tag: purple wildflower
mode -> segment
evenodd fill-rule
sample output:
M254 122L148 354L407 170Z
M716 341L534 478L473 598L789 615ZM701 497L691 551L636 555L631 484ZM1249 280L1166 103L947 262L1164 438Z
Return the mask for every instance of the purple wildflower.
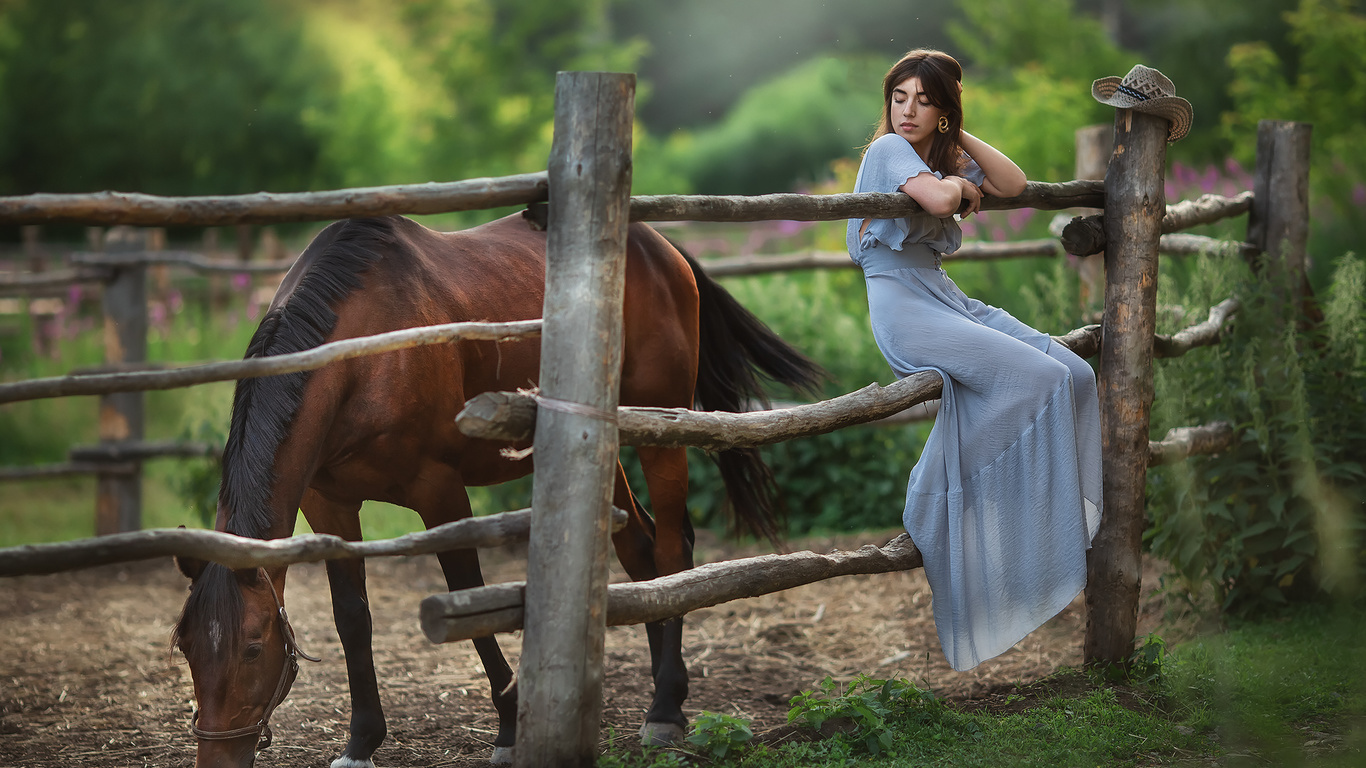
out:
M1012 231L1017 232L1025 226L1032 218L1036 211L1032 208L1018 208L1010 211L1007 217L1008 224Z
M1207 193L1213 193L1216 185L1219 180L1218 170L1211 164L1200 176L1200 187L1202 192Z

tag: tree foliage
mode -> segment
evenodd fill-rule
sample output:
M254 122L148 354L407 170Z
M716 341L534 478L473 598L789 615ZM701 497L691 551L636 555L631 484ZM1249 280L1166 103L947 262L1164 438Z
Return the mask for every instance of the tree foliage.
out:
M73 191L112 188L167 194L224 193L423 181L544 169L553 115L554 72L558 69L633 69L641 46L612 40L607 23L608 0L407 0L397 3L372 0L209 0L187 3L153 0L95 3L72 0L15 0L0 6L0 149L0 192Z
M1153 524L1146 535L1154 553L1171 563L1185 588L1195 594L1211 584L1224 608L1238 613L1255 613L1323 593L1352 594L1361 584L1366 525L1366 402L1359 396L1366 386L1366 267L1350 254L1339 261L1325 305L1325 323L1307 325L1278 294L1278 287L1227 260L1202 259L1185 294L1172 296L1173 284L1164 285L1164 301L1175 300L1190 309L1208 306L1233 292L1244 305L1218 346L1163 363L1155 371L1154 435L1173 426L1222 420L1233 424L1239 437L1232 449L1151 472L1149 506Z
M1249 161L1255 156L1257 123L1263 119L1288 120L1312 123L1311 196L1318 233L1328 233L1327 242L1317 243L1319 250L1360 248L1366 233L1366 142L1361 141L1361 122L1366 113L1366 13L1349 0L1301 0L1296 11L1284 14L1293 48L1289 61L1264 41L1237 44L1227 52L1228 64L1234 75L1228 89L1235 108L1222 115L1222 132L1239 160Z
M111 187L158 193L243 192L267 186L298 189L316 173L317 144L298 119L298 106L309 98L308 84L317 75L297 45L303 28L297 16L272 13L264 0L205 0L195 3L150 0L93 4L78 0L28 0L5 5L0 94L6 107L0 114L0 185L5 192L80 191Z
M806 184L826 178L831 160L857 155L879 118L880 82L885 63L867 58L819 57L747 91L722 121L694 133L680 132L671 137L668 148L669 162L689 179L692 190L704 194L758 194L787 191L799 184Z

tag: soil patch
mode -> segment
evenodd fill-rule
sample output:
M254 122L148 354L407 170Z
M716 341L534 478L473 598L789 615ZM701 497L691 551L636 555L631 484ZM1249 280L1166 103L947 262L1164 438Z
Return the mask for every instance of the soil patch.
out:
M196 744L187 729L194 702L191 681L182 657L170 651L170 630L184 601L187 582L168 560L3 581L0 599L0 766L6 768L180 766L192 764ZM689 614L685 631L685 655L691 676L687 714L708 710L750 718L758 733L784 727L791 696L816 687L827 676L843 681L858 675L907 678L960 706L1010 710L1040 691L1030 685L1064 667L1080 665L1085 613L1081 598L1006 654L962 674L949 669L938 646L924 575L918 572L844 577L768 596L729 603ZM377 766L485 766L497 725L482 667L470 643L431 645L418 629L418 602L445 588L435 557L372 560L368 566L368 584L375 629L375 656L390 735L375 756ZM326 577L321 564L291 567L286 599L301 646L324 662L304 665L291 694L272 719L276 745L262 754L259 765L324 766L339 754L347 733L349 702L343 653L332 622ZM642 627L608 628L602 738L633 738L650 701L649 654ZM524 579L524 553L510 550L482 553L488 582ZM892 533L806 540L794 546L820 552L888 541ZM698 563L760 553L699 534ZM1152 594L1158 571L1145 573L1139 632L1151 631L1160 617L1160 600ZM520 649L520 633L499 638L514 667Z

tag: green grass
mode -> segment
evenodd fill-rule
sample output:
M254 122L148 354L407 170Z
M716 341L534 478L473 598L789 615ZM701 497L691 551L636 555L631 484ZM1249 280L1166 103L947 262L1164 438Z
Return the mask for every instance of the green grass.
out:
M1341 767L1366 765L1366 605L1302 606L1278 618L1244 622L1180 646L1147 670L1144 679L1109 685L1098 673L1066 670L976 712L935 700L924 692L909 693L910 684L893 680L879 704L869 689L809 692L794 700L794 721L812 723L811 711L844 716L843 727L825 731L834 735L823 739L809 728L775 747L764 744L764 733L715 760L703 738L693 750L640 750L626 737L598 761L603 768L648 768L704 762L710 765L750 768L792 768L811 766L1131 766L1180 765ZM888 735L879 743L874 737L884 729Z
M1232 764L1359 766L1366 762L1366 607L1358 606L1300 606L1275 619L1239 622L1226 633L1194 641L1180 648L1170 679L1171 695L1184 703L1181 713L1193 726L1212 733L1225 748ZM1330 755L1306 755L1305 744L1316 749L1338 746Z
M0 495L0 547L64 541L94 536L96 482L93 476L6 482ZM142 523L144 528L162 528L179 526L200 527L199 519L177 494L168 478L179 470L175 460L158 460L144 464Z

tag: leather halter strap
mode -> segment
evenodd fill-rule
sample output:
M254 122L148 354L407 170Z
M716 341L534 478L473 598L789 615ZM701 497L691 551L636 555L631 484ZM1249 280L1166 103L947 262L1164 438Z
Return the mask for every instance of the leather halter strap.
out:
M193 714L190 726L191 733L200 739L211 740L230 740L248 736L259 736L257 751L267 749L273 743L273 734L268 724L269 718L283 700L299 670L298 657L313 662L320 662L319 658L307 654L298 645L281 598L264 568L258 568L259 574L270 587L276 606L280 630L288 656L271 699L265 709L259 722L253 725L225 731L210 731L199 728L197 724L199 712L197 708Z

